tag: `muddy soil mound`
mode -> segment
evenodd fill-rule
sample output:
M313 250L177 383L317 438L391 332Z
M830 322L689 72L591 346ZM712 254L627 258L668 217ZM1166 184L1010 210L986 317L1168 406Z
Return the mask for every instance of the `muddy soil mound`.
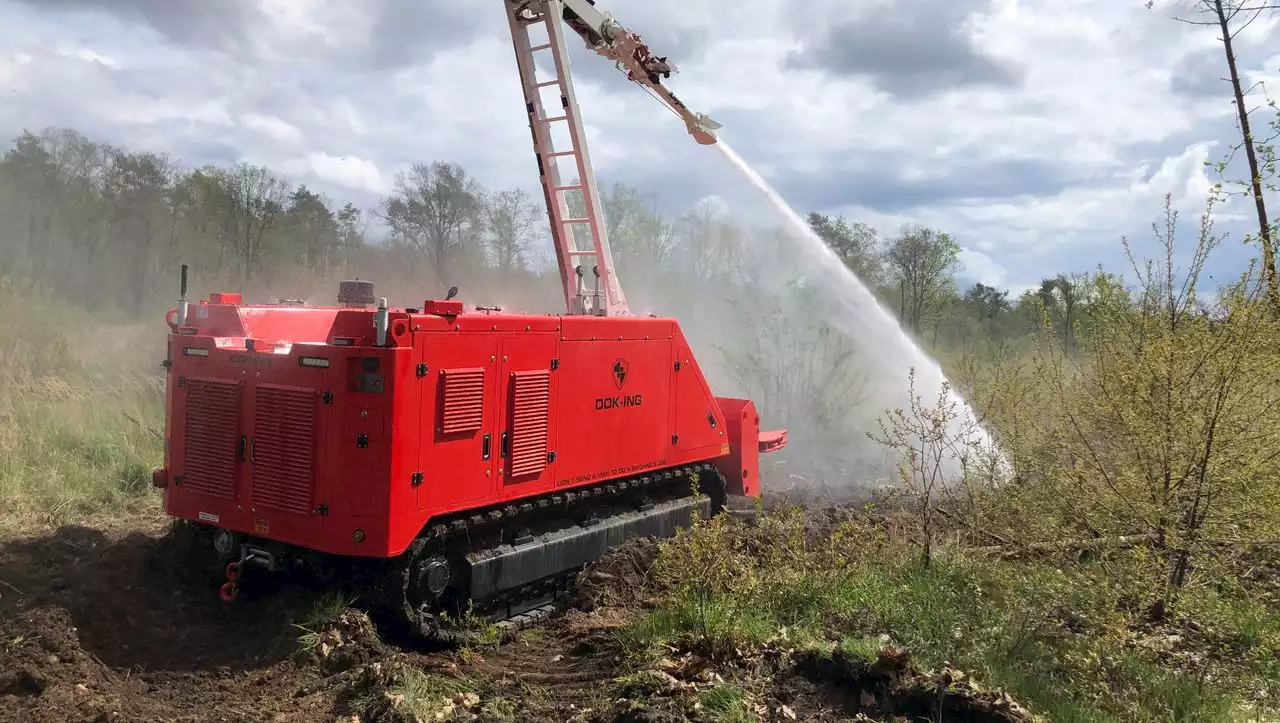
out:
M1035 723L1039 720L1002 691L984 689L961 672L947 667L939 672L921 671L905 651L887 647L872 659L837 649L829 653L790 650L771 643L754 649L738 649L733 656L710 658L695 649L674 650L651 668L628 674L616 680L614 704L608 714L595 720L654 720L875 721L921 723L943 720L961 723Z
M306 631L299 639L299 654L293 659L301 666L311 666L325 675L335 675L390 657L394 651L383 643L374 625L366 613L360 610L346 609L318 631Z
M888 648L878 652L875 661L837 648L830 656L809 652L797 655L794 662L794 676L780 678L781 698L797 699L799 691L805 691L856 716L904 718L909 721L945 720L960 723L1036 723L1032 714L1003 692L981 688L963 672L946 667L938 672L926 672L919 669L905 650ZM796 676L812 686L796 686Z
M587 612L602 608L622 608L643 607L650 602L651 570L660 552L660 541L650 538L639 538L631 540L616 548L588 567L577 576L567 602L569 606Z
M285 585L252 593L248 587L233 605L224 604L217 595L224 576L207 543L185 527L150 518L124 521L110 530L70 526L36 537L0 542L0 722L127 721L245 721L273 723L351 721L359 715L361 723L410 720L401 698L424 678L466 682L450 712L454 719L554 721L585 719L608 710L616 663L609 633L626 615L606 606L590 614L575 610L506 644L471 650L427 650L381 636L364 612L347 609L322 626L298 627L326 590ZM654 555L639 542L600 571L639 586L642 577L625 563ZM464 693L477 686L483 689L480 702Z
M5 585L0 601L0 721L196 721L216 717L225 720L305 721L328 720L328 702L319 702L319 709L298 705L279 692L292 685L300 673L287 659L296 646L285 619L285 600L245 606L226 606L216 596L219 566L205 560L205 551L193 546L185 528L166 529L163 523L147 521L145 530L102 530L68 525L48 535L0 543L0 568Z

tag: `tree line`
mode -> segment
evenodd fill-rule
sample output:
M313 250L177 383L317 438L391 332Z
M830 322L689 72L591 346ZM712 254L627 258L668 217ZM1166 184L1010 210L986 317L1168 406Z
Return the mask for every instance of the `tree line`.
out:
M187 168L167 154L103 144L66 127L19 134L0 162L0 276L55 294L84 309L115 308L131 314L157 314L173 302L179 266L191 265L196 290L242 290L258 301L303 297L318 304L331 302L338 278L371 278L388 298L410 306L459 284L464 300L553 313L564 308L550 252L545 208L523 189L488 189L456 162L421 163L399 176L392 191L371 210L331 199L268 168L245 163ZM874 412L866 406L874 379L856 339L833 331L818 310L825 303L820 290L793 288L800 263L793 243L781 229L745 227L706 202L675 216L660 212L656 197L623 183L603 188L604 216L618 271L634 309L679 317L717 384L758 399L771 417L813 440L819 449L843 447ZM945 230L907 225L887 240L866 224L814 212L807 217L812 228L925 346L946 359L967 348L1018 341L1048 317L1071 344L1088 314L1091 290L1081 276L1056 275L1020 297L980 283L962 289L957 282L959 245ZM854 464L846 454L810 453L810 458L838 458L842 469Z
M218 282L247 288L276 287L279 279L327 278L342 270L390 273L389 283L428 279L439 288L460 277L490 276L505 287L516 281L535 287L550 270L545 207L522 188L487 190L459 164L440 161L415 165L397 178L394 190L372 210L333 200L268 168L245 163L184 169L176 158L152 151L132 150L92 140L69 128L19 134L0 160L0 274L39 283L88 309L110 306L140 314L173 296L170 282L180 264L190 264ZM1008 292L979 283L962 290L955 283L960 247L947 232L913 224L885 243L869 225L814 212L807 219L815 231L915 334L933 341L957 320L995 335L1025 330L1031 298L1048 303L1068 328L1078 312L1073 280L1065 275L1046 279L1038 292L1011 299ZM605 218L620 275L640 278L659 268L695 285L725 275L751 234L704 204L672 219L659 214L655 198L623 183L603 189ZM369 227L379 221L387 238L375 241ZM541 294L540 301L554 303L555 295Z
M0 162L0 275L87 309L115 308L135 315L157 315L173 303L179 266L192 266L195 291L242 290L258 302L299 297L330 304L339 278L373 278L383 295L402 305L414 305L457 284L468 303L495 303L519 310L554 313L563 310L556 270L550 266L546 210L522 189L487 189L459 164L440 161L415 165L397 178L393 190L371 210L327 198L269 168L242 163L188 169L167 155L97 142L71 129L57 128L19 134ZM800 287L806 261L785 229L746 226L707 202L675 215L661 213L656 197L622 183L603 187L604 217L618 272L634 311L678 317L718 393L754 398L772 424L787 425L799 442L788 452L804 475L833 479L884 466L883 452L862 438L882 409L902 405L906 371L837 322L848 311L832 306L832 289ZM998 354L1017 353L1037 334L1048 333L1071 355L1090 333L1096 309L1123 281L1107 272L1055 275L1017 296L985 284L960 285L960 245L947 231L911 223L886 238L864 222L811 212L807 223L916 339L960 381Z

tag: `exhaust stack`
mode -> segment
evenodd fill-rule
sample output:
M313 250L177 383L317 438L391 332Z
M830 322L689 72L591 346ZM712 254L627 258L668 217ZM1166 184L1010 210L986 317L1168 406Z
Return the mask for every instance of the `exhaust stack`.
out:
M185 327L188 315L188 266L184 263L181 267L180 278L180 296L178 304L177 325L179 329Z
M380 347L385 346L386 343L389 321L388 303L386 297L380 298L375 317L376 345Z

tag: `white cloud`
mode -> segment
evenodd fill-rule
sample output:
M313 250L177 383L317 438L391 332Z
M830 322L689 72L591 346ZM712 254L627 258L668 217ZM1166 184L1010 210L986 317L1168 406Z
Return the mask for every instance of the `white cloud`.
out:
M969 280L1000 288L1007 288L1006 277L1006 270L981 251L964 248L959 255L959 260L963 267L962 275Z
M1159 199L1166 193L1171 194L1171 203L1181 210L1196 208L1202 205L1212 186L1205 172L1205 161L1209 159L1210 148L1216 144L1207 142L1190 145L1179 155L1165 158L1159 169L1147 178L1135 182L1130 188L1137 199L1149 203Z
M313 152L306 158L306 170L320 180L345 188L364 191L375 194L386 194L391 188L375 163L367 159L352 157L337 157L321 152Z
M24 68L32 62L32 56L26 52L17 51L12 53L9 57L0 59L0 89L6 89L12 92L17 92Z
M135 95L128 98L128 103L103 103L99 101L95 103L102 117L107 118L124 125L146 125L169 121L192 122L230 127L234 122L224 103L220 100L213 99L193 104L184 104L168 100L159 100Z
M55 52L66 57L72 58L86 62L97 63L109 68L116 68L120 65L112 58L87 47L73 47L63 46L58 48Z
M238 119L241 125L252 132L260 134L273 141L288 144L295 144L301 142L303 138L301 131L293 125L273 115L253 112L248 112L240 115Z

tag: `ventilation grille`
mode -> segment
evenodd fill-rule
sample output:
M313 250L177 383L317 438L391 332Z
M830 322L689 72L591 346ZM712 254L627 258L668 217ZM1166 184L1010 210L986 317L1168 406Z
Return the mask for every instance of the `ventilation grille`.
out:
M237 439L240 423L240 384L235 381L188 378L185 383L186 405L184 424L184 454L181 485L184 490L229 499L236 497L237 477Z
M444 435L450 435L477 431L482 428L484 401L484 369L480 368L443 370L442 416L440 430Z
M547 467L547 448L550 389L550 375L548 371L512 372L512 398L510 474L513 478L540 473Z
M311 512L315 461L315 428L318 398L316 390L260 384L256 389L255 404L255 430L253 442L253 503L258 506L305 514Z

